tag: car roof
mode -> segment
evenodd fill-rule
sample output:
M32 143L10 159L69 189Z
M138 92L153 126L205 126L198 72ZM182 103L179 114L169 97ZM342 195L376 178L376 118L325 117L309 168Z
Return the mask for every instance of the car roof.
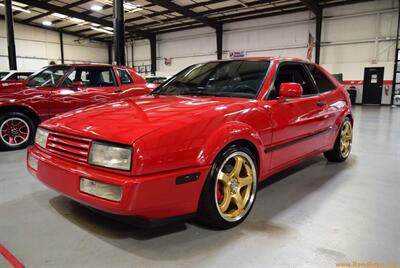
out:
M218 60L216 61L235 61L246 60L250 61L255 60L260 60L277 61L281 62L284 61L290 61L306 63L310 63L310 62L299 58L291 57L270 56L269 56L264 56L260 57L242 57L226 59ZM211 62L213 62L212 60Z
M113 64L98 63L81 63L79 64L58 64L45 66L45 67L56 66L62 66L79 67L113 67L113 66L121 68L132 68L128 66L112 65Z

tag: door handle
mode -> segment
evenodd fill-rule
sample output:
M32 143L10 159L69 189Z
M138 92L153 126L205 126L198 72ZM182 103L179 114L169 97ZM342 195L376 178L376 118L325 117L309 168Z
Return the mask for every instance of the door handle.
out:
M319 106L323 106L327 105L327 102L325 101L318 101L317 104Z
M114 93L122 93L124 91L122 90L114 90Z

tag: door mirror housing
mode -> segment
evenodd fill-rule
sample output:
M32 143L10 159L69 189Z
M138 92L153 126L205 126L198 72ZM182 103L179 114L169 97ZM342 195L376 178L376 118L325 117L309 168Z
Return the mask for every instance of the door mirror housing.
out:
M294 98L301 97L302 95L303 89L301 85L297 83L283 83L280 85L279 94L280 96L286 98Z
M84 85L82 81L74 81L72 85L73 88L83 87L83 85Z

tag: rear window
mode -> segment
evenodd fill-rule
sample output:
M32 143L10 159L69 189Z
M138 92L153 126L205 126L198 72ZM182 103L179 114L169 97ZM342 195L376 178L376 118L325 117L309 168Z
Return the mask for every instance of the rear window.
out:
M28 78L32 73L16 73L12 74L9 78L8 76L7 80L27 80Z
M2 79L10 73L7 72L0 72L0 81Z
M322 93L334 90L336 87L326 75L319 69L314 65L310 64L306 64L309 69L317 85L319 92Z

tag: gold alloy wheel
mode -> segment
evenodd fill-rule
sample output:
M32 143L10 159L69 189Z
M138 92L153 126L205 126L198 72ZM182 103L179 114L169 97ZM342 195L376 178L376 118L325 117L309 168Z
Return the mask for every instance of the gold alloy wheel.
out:
M349 156L352 144L352 127L350 122L349 121L345 121L341 129L340 144L340 151L343 158L347 158Z
M215 199L219 213L224 219L231 222L239 220L246 214L254 200L256 187L256 171L254 163L250 156L243 152L236 152L227 157L223 163L217 175L215 190Z

